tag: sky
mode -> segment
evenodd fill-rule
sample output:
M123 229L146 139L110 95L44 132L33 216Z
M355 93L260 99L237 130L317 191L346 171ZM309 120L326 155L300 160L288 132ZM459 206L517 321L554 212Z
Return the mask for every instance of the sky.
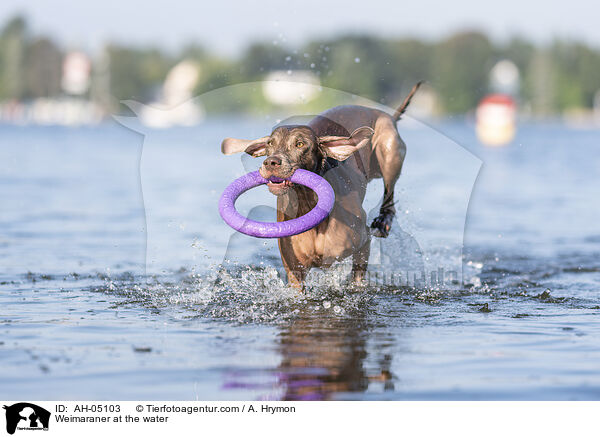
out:
M377 35L402 37L411 36L433 40L442 38L458 30L481 30L497 41L504 41L513 35L523 36L539 43L546 43L557 37L580 40L600 48L600 28L597 24L600 8L590 0L570 0L566 2L514 0L501 0L493 2L482 0L414 0L410 1L390 0L370 0L361 2L338 0L270 0L260 1L198 0L194 2L181 0L88 0L79 2L70 0L1 0L0 5L0 24L19 12L26 16L33 33L53 36L67 48L96 50L109 40L134 45L150 45L175 50L190 42L202 44L212 51L226 55L238 54L252 41L268 41L292 47L310 39L341 34L366 33Z

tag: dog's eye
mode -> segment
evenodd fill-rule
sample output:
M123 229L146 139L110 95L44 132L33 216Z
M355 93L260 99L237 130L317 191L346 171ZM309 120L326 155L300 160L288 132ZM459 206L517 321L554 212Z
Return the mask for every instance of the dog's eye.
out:
M300 148L304 147L305 143L303 141L299 141L296 143L296 147Z

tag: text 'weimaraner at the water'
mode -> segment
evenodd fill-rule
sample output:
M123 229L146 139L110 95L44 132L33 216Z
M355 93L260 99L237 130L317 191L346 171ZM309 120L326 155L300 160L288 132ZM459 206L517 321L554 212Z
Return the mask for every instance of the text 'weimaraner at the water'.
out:
M302 289L307 272L312 267L328 267L335 261L353 256L353 277L356 282L362 282L368 263L371 233L378 237L387 237L395 214L394 199L394 188L401 171L406 152L406 146L398 134L396 123L404 112L421 83L419 82L413 88L400 107L391 115L376 109L352 105L334 107L315 117L307 125L285 125L276 127L270 135L254 140L227 138L222 142L222 152L227 155L244 152L254 157L267 156L259 171L264 178L288 178L299 168L314 172L324 177L332 186L336 196L335 204L328 218L315 228L294 236L279 239L280 253L290 284ZM267 184L271 193L277 195L277 221L283 221L298 217L308 212L316 205L317 199L315 193L307 188L285 181L280 183L271 182ZM383 200L378 217L373 220L370 231L366 222L367 216L362 206L368 181L383 177L384 187Z

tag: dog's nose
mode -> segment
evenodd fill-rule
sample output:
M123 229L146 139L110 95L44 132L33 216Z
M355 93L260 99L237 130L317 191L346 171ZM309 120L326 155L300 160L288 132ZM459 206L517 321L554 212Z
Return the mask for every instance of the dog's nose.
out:
M263 165L268 168L275 168L280 166L282 162L281 158L276 156L272 156L268 158L264 161Z

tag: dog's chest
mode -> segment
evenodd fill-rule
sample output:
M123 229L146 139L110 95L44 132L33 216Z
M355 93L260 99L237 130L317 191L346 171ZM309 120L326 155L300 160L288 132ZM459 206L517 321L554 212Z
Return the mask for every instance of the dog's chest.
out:
M359 234L354 230L334 219L323 223L316 228L290 238L291 242L291 247L297 260L302 264L306 266L319 267L329 267L333 262L341 260L350 256L361 247L362 242Z

